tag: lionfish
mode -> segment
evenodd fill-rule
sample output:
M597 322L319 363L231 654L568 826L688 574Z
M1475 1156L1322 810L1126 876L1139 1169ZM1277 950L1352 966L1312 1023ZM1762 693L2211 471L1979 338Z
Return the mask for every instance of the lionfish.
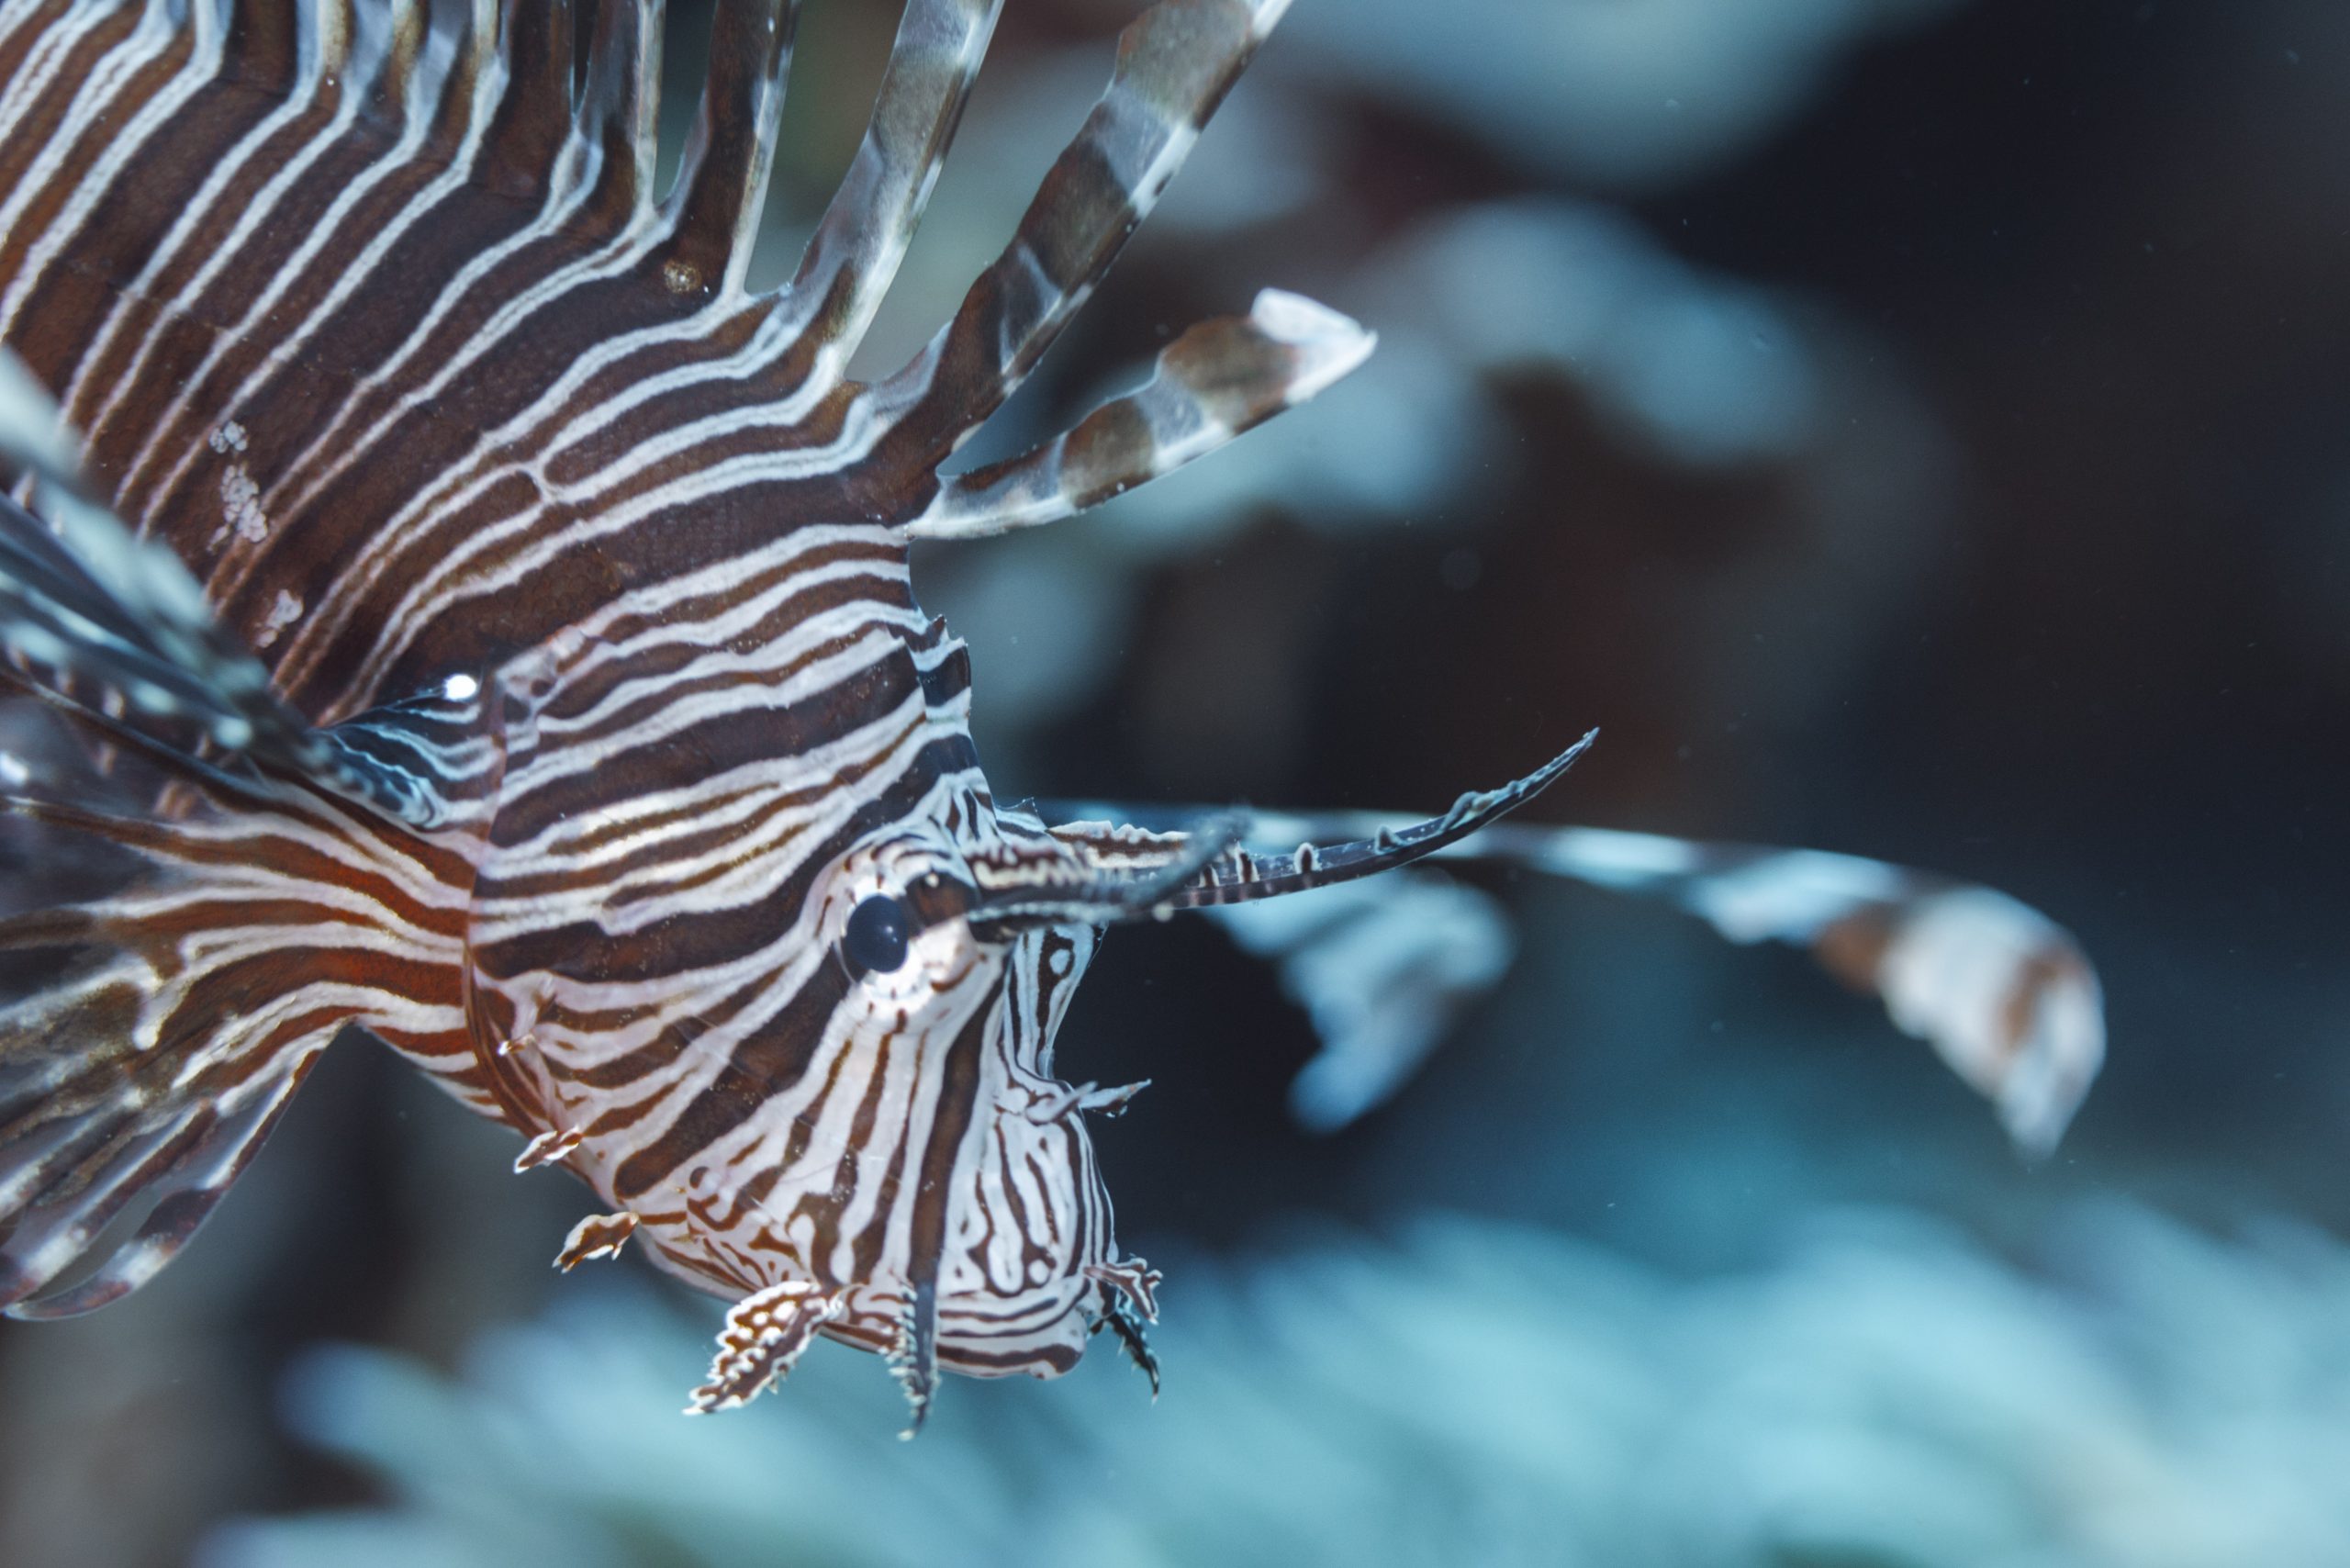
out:
M0 1029L0 1304L19 1319L83 1314L134 1291L170 1261L247 1166L325 1046L365 1032L527 1141L515 1165L569 1169L599 1200L561 1249L564 1268L640 1240L659 1268L733 1303L697 1412L736 1406L778 1380L820 1334L890 1356L922 1420L939 1373L1058 1375L1107 1327L1147 1371L1158 1272L1119 1250L1085 1122L1134 1094L1057 1076L1056 1033L1106 927L1337 884L1440 852L1483 854L1677 901L1736 936L1806 943L1998 1100L2020 1140L2044 1147L2076 1103L2103 1049L2095 979L2065 933L2004 896L1841 856L1714 848L1639 834L1485 826L1555 780L1587 745L1427 821L1202 815L1160 832L997 801L970 740L971 661L911 588L910 546L1050 522L1196 458L1351 370L1372 337L1340 314L1281 291L1175 338L1145 384L1022 456L941 474L1048 351L1162 190L1287 0L1163 0L1125 29L1109 86L958 311L902 369L867 382L847 375L937 176L1002 0L908 0L862 144L787 283L747 287L791 51L797 0L715 0L706 78L675 178L655 189L661 0L0 0L0 624L8 655L0 770L13 874Z

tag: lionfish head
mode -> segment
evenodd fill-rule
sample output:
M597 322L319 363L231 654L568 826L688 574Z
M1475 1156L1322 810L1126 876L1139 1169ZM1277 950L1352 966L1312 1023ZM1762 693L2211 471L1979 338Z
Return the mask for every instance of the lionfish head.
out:
M907 1053L909 1074L922 1073L921 1041L937 1055L922 1155L901 1145L884 1171L866 1170L858 1186L908 1204L901 1227L886 1227L885 1254L901 1235L908 1249L878 1269L851 1244L811 1261L818 1276L865 1281L843 1297L827 1331L896 1353L922 1407L931 1360L970 1375L1056 1375L1074 1366L1090 1335L1109 1327L1158 1385L1143 1327L1156 1316L1157 1271L1117 1250L1109 1204L1083 1115L1120 1114L1145 1085L1069 1084L1056 1073L1055 1042L1070 1001L1107 926L1325 887L1405 863L1458 840L1544 788L1581 756L1590 736L1536 774L1502 790L1468 794L1439 818L1365 838L1263 855L1244 848L1245 814L1226 812L1165 834L1085 821L1054 828L967 789L940 790L946 807L887 826L843 857L816 900L820 929L842 983L841 1043L867 1065Z
M642 1221L655 1259L697 1283L742 1298L729 1331L741 1342L739 1373L722 1363L696 1407L734 1404L816 1330L891 1354L921 1414L938 1366L974 1375L1056 1375L1074 1366L1091 1335L1109 1328L1157 1383L1144 1327L1156 1316L1155 1271L1120 1254L1085 1115L1119 1113L1143 1086L1065 1082L1054 1058L1058 1030L1106 927L1319 887L1398 866L1461 838L1550 782L1581 754L1581 745L1509 790L1467 795L1441 817L1365 838L1261 854L1244 848L1238 815L1215 816L1164 834L1084 821L1050 828L1024 811L996 808L974 771L941 776L922 804L852 840L815 879L803 906L804 930L777 949L789 960L755 982L761 1001L735 1008L722 1026L671 1036L695 1058L672 1075L698 1096L658 1138L573 1141L573 1164ZM581 1046L547 1039L538 1057L586 1060ZM616 1166L598 1163L606 1147L628 1151Z
M736 1244L707 1237L718 1257L749 1264L730 1285L753 1292L812 1280L834 1297L830 1333L901 1356L979 1373L1065 1372L1108 1309L1102 1273L1116 1261L1108 1204L1081 1115L1103 1100L1057 1082L1051 1064L1056 1032L1097 943L1095 926L992 911L1008 887L1077 883L1084 873L1076 853L1038 828L999 819L983 794L943 784L928 809L886 823L843 853L811 888L805 912L819 973L799 983L830 1001L811 1047L822 1066L769 1113L770 1134L750 1133L753 1168L698 1166L687 1178L751 1204L708 1216L750 1222Z

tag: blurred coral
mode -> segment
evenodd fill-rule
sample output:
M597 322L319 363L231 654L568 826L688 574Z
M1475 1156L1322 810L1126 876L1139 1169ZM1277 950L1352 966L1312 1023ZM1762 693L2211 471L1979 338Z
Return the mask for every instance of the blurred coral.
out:
M2350 1251L2296 1228L2221 1243L2134 1207L2079 1208L2050 1236L2051 1272L2021 1270L1915 1213L1846 1213L1815 1219L1768 1268L1711 1278L1676 1279L1540 1231L1437 1215L1406 1226L1393 1245L1331 1237L1225 1271L1196 1260L1175 1271L1160 1347L1169 1386L1156 1409L1129 1369L1101 1356L1061 1388L959 1387L918 1444L897 1446L886 1381L851 1356L815 1357L782 1400L723 1424L676 1418L676 1367L698 1357L700 1335L672 1307L621 1287L483 1338L457 1381L377 1350L323 1350L297 1367L285 1403L297 1429L378 1479L387 1508L228 1525L198 1554L204 1568L355 1568L356 1564L957 1563L1541 1562L2175 1568L2350 1560Z

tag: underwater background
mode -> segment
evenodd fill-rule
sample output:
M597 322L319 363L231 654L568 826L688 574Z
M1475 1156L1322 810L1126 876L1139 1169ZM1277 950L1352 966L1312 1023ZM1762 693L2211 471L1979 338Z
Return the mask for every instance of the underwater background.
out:
M977 734L999 794L1424 810L1528 768L1595 723L1600 745L1530 817L1856 852L1986 881L2070 925L2103 975L2109 1064L2056 1157L2031 1168L1933 1056L1785 951L1736 948L1673 913L1472 868L1464 932L1511 969L1387 1102L1335 1129L1290 1087L1317 1040L1278 974L1202 922L1114 934L1061 1036L1065 1072L1156 1086L1096 1137L1126 1244L1164 1269L1161 1399L1106 1345L1058 1384L949 1383L921 1440L900 1444L901 1394L873 1358L820 1347L778 1396L711 1421L677 1416L721 1311L628 1260L557 1277L547 1262L588 1200L371 1045L339 1046L203 1241L150 1289L85 1320L0 1327L0 1563L250 1565L1505 1562L1869 1568L2350 1563L2350 973L2344 948L2350 657L2350 10L2316 0L1299 0L1095 305L1014 407L1007 449L1132 380L1171 329L1281 286L1331 302L1382 334L1369 367L1271 429L1077 522L918 559L918 587L973 646ZM1012 0L936 203L866 354L892 364L960 297L1101 85L1127 3ZM811 0L764 265L779 273L853 151L897 15L869 0ZM697 7L676 6L672 102L699 76Z

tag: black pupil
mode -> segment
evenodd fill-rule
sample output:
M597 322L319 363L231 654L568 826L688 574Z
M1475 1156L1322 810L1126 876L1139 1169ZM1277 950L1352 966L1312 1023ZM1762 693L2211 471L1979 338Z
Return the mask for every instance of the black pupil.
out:
M844 953L853 966L860 970L888 973L901 968L909 953L910 928L905 908L890 897L877 895L863 900L850 914L843 939Z

